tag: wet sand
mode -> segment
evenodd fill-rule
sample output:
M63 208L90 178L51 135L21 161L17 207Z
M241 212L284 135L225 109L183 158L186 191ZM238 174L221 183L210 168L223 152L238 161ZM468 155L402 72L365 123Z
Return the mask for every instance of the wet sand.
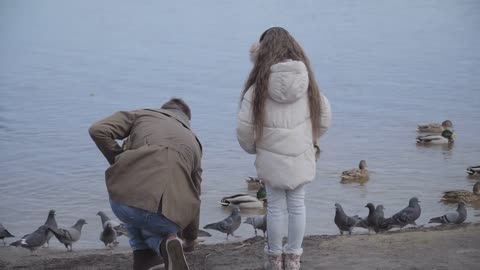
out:
M365 234L348 236L309 236L304 239L304 255L302 259L302 269L443 269L477 269L480 265L480 224L476 224L446 225L426 228L422 227L406 229L400 231L369 235ZM112 252L105 249L94 249L69 252L59 249L43 248L39 250L39 256L31 256L28 250L10 247L0 247L0 269L67 269L71 270L110 269L131 269L132 261L131 251L125 248L117 249ZM265 240L261 237L256 237L240 242L211 245L200 245L194 252L186 254L191 270L219 270L262 269L264 259L263 250Z

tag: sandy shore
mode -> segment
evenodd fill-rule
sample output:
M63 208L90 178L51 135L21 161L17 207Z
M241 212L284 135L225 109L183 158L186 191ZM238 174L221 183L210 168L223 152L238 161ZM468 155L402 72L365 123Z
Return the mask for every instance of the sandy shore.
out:
M383 234L371 235L336 236L309 236L304 239L304 255L302 259L302 269L426 269L480 269L480 224L463 224L423 228L416 228ZM131 251L127 249L117 249L112 252L104 249L67 252L65 250L44 248L39 251L39 256L31 256L28 250L10 247L1 247L0 252L0 269L67 269L71 270L84 269L131 269L132 259ZM201 245L194 252L187 254L187 259L192 270L208 270L226 269L230 270L251 269L262 269L264 240L259 236L239 243L232 243L212 245Z

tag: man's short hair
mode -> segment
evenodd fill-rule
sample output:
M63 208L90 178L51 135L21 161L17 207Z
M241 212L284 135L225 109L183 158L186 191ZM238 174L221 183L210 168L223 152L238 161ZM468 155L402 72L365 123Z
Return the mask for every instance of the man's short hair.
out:
M186 114L190 121L191 119L191 111L188 105L180 98L172 98L167 102L163 104L161 108L164 109L176 109L180 110Z

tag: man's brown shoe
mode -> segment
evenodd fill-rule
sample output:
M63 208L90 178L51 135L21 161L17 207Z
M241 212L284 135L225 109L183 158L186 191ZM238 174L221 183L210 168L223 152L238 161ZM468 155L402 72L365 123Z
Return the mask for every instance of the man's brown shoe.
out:
M137 250L133 251L133 270L153 270L162 269L164 266L164 261L162 257L157 254L157 253L150 249L146 249L142 250Z

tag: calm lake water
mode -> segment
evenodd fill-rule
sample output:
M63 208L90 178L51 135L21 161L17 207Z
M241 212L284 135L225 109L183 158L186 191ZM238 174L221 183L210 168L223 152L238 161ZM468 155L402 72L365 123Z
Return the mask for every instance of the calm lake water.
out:
M107 163L87 134L90 124L116 111L158 107L171 96L183 97L192 106L194 130L204 145L204 173L201 215L201 225L221 220L229 214L219 205L220 197L247 191L244 178L255 175L254 157L243 152L236 140L235 127L240 91L250 69L248 49L265 29L277 25L286 27L306 49L321 88L332 104L333 120L331 128L321 141L322 152L315 181L307 187L307 234L337 234L333 221L335 201L341 203L348 214L367 215L366 202L384 203L387 217L405 206L410 197L419 196L424 211L417 223L424 224L432 217L452 210L456 207L438 202L444 190L471 189L475 181L466 177L465 167L480 164L480 68L479 1L304 1L300 4L284 1L188 1L10 1L0 0L0 220L13 234L20 236L33 230L44 222L49 209L56 209L58 223L71 225L79 218L85 218L88 223L76 248L99 248L100 219L95 214L101 209L111 215L104 180ZM452 148L415 146L416 123L439 122L451 119L458 137ZM339 184L341 171L357 166L360 159L367 159L372 178L365 184ZM253 229L244 223L236 234L245 237L253 236ZM470 207L467 222L479 221L480 210ZM212 231L210 242L223 241L224 235ZM124 239L120 245L129 246Z

